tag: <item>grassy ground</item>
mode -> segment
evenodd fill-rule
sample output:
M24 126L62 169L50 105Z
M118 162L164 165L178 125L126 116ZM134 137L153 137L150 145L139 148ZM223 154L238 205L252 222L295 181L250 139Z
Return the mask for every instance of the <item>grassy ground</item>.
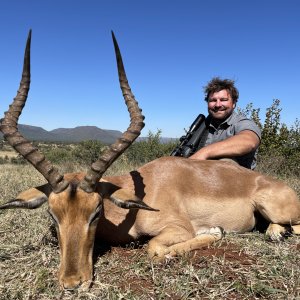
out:
M77 290L73 292L63 291L59 289L56 273L58 269L59 259L59 251L56 238L53 234L45 206L39 209L30 211L26 210L16 210L0 211L0 300L9 299L129 299L300 299L300 237L293 236L280 243L267 242L264 235L257 232L241 235L230 234L212 247L196 251L188 257L177 258L161 264L151 264L147 257L144 245L128 245L124 247L108 247L110 245L96 244L95 257L94 283L89 291ZM20 191L43 182L43 178L30 166L1 165L0 186L1 203L15 196ZM295 188L300 196L300 179L288 179L288 184Z

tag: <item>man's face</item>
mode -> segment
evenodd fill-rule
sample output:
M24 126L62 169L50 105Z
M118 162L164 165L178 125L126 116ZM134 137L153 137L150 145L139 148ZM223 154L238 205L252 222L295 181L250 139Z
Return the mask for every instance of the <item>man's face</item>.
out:
M218 92L213 93L209 96L208 103L208 111L211 116L216 119L221 120L225 119L229 116L230 116L233 111L235 107L235 104L234 104L230 94L225 89Z

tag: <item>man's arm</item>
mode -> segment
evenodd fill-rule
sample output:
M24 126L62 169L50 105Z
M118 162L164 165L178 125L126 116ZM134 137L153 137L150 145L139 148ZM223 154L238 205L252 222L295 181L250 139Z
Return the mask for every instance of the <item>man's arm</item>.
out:
M257 134L250 130L243 130L237 134L222 141L211 144L206 146L202 148L191 156L188 158L192 159L205 160L209 159L222 158L227 158L241 156L256 150L260 143L260 140Z

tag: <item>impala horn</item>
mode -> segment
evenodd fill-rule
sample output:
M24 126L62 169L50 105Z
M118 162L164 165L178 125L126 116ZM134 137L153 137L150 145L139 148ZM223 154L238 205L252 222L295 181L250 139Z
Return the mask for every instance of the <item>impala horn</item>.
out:
M115 160L127 149L140 134L142 129L144 126L144 116L143 116L136 100L129 86L123 63L120 51L115 37L112 31L112 37L114 45L117 63L120 86L123 94L124 99L128 109L130 116L130 124L128 128L116 142L109 147L99 158L97 161L92 164L85 177L80 184L81 189L89 193L95 191L96 186L99 181L104 173Z
M18 119L26 102L30 85L30 55L31 33L31 29L29 32L25 51L23 68L22 77L17 94L5 115L3 119L0 120L0 128L5 138L11 146L29 162L42 174L51 186L54 192L58 193L67 188L68 182L64 180L62 175L59 174L57 170L50 162L46 160L44 155L40 153L38 149L34 147L31 143L22 136L18 130Z

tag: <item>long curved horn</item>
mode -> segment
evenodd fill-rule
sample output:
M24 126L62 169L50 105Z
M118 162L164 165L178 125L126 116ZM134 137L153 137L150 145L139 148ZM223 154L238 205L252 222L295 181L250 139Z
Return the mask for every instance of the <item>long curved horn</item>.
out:
M37 148L33 147L31 143L24 138L18 131L18 119L26 102L30 85L30 55L31 33L31 29L29 32L25 51L22 77L17 94L5 115L3 119L0 120L0 129L3 133L4 137L13 148L37 169L45 178L49 183L56 194L62 191L68 186L68 182L64 180L62 175L60 175L50 162L46 160L44 155L39 152Z
M80 184L81 189L89 193L94 191L97 183L108 168L133 142L140 134L142 129L144 126L144 116L143 116L136 100L130 89L124 67L120 51L115 37L112 31L112 36L115 50L118 69L119 80L121 89L130 115L130 124L128 128L117 141L113 144L101 155L97 161L92 164L90 169L84 179Z

